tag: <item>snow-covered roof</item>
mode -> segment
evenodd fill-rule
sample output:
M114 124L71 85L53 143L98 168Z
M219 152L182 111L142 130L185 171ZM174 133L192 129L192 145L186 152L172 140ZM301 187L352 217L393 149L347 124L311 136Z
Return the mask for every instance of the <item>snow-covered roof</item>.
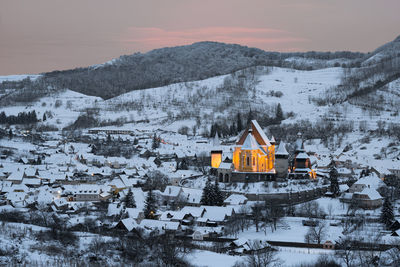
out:
M359 195L367 195L370 200L375 200L384 198L374 189L372 188L366 188L360 192L355 192L354 195L358 194Z
M110 186L114 186L116 188L125 188L126 186L122 180L120 179L122 178L116 178L114 179L110 182L109 183Z
M181 187L177 186L167 186L162 194L163 196L174 197L179 197L177 196L181 193L182 189Z
M128 217L130 218L128 218L121 220L121 222L125 227L128 231L133 231L131 230L137 226L137 225L136 221L132 218Z
M208 220L218 222L224 221L227 215L228 217L232 216L233 210L233 208L229 207L209 206L202 206L199 208L203 208L206 210L202 217L204 221L205 220Z
M22 184L31 185L40 185L41 183L41 179L37 178L25 178L22 180Z
M25 192L11 192L7 194L7 200L11 201L14 205L17 202L21 202L26 199L27 193Z
M80 184L76 185L66 185L64 186L65 190L65 192L75 194L99 194L103 191L108 191L107 189L108 187L95 184Z
M342 199L351 200L353 196L353 193L344 193L339 197Z
M119 208L117 203L111 203L108 205L107 216L110 216L119 215L122 209L122 205L119 206Z
M203 207L197 207L185 206L185 207L181 209L181 212L188 214L190 214L194 217L200 217L205 209L203 205Z
M383 181L374 173L373 172L368 176L366 176L361 178L353 184L358 185L366 185L370 187L371 188L379 188L379 187L384 185Z
M349 188L350 187L346 184L340 184L339 187L340 192L343 192L348 190Z
M22 181L24 175L24 171L15 171L11 173L7 179L7 180L12 181Z
M227 203L231 205L238 205L243 204L247 201L247 197L243 196L245 195L237 194L232 194L226 199L225 199L224 203Z
M31 177L36 177L36 169L32 168L26 168L24 172L26 176Z
M259 148L259 146L256 140L253 135L249 133L246 138L241 148L243 150L258 150Z
M140 214L142 211L142 209L136 208L126 208L126 212L128 213L128 217L130 218L137 219L139 218Z
M251 122L252 124L260 135L266 145L269 146L271 145L269 140L267 136L265 134L261 127L256 120L252 120Z
M202 190L201 189L183 188L182 187L183 191L184 198L187 203L194 204L199 204L201 200L202 192Z
M221 169L231 169L232 165L232 163L222 162L221 162L218 168Z
M285 143L283 142L281 142L278 147L278 149L275 154L276 155L287 155L289 154L286 149L285 147Z
M54 204L58 207L63 206L68 204L67 200L64 198L60 198L58 199L54 199Z
M180 223L178 222L162 221L156 220L145 219L141 221L140 226L141 227L148 229L152 229L152 230L156 229L161 230L178 230L180 225Z
M216 147L220 146L220 142L218 134L218 132L216 132L215 136L212 143L213 146Z
M137 208L143 210L143 209L145 205L145 201L147 194L148 193L143 192L142 188L132 188L132 190L134 198L136 205ZM156 193L154 189L153 193Z
M29 188L24 184L13 184L10 189L9 191L12 192L16 192L18 191L23 192L27 192L25 193L29 192Z
M37 196L37 200L38 204L48 204L53 202L54 196L50 191L51 190L47 187L48 186L44 187L43 186L39 188L39 192Z
M299 153L296 157L296 159L308 159L309 157L306 153L303 152Z

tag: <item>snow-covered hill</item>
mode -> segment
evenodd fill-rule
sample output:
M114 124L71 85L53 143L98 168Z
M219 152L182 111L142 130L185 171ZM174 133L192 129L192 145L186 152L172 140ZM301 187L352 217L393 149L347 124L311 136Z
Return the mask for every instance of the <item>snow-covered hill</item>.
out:
M84 113L88 109L94 110L99 120L110 124L117 119L121 122L132 123L145 120L155 127L167 127L171 125L176 125L175 130L185 124L190 128L197 124L199 134L203 129L208 129L213 122L220 120L232 119L237 113L247 114L250 109L271 116L275 115L276 106L280 104L285 114L293 112L294 116L288 118L283 122L291 123L306 119L315 122L328 118L335 122L342 121L366 121L370 129L375 129L377 122L381 120L391 122L399 119L396 109L400 100L399 96L400 80L395 80L383 89L369 96L378 100L383 107L378 111L369 109L359 101L349 101L334 105L319 106L312 99L316 97L320 97L340 84L344 69L340 67L309 71L303 71L284 68L260 67L246 71L192 82L178 83L166 86L129 92L108 100L103 100L99 97L88 96L68 90L64 90L45 97L29 105L14 106L3 108L7 115L15 115L19 112L35 110L41 119L45 111L53 115L47 116L46 124L52 124L60 129L74 122L80 114ZM244 88L238 88L241 81Z

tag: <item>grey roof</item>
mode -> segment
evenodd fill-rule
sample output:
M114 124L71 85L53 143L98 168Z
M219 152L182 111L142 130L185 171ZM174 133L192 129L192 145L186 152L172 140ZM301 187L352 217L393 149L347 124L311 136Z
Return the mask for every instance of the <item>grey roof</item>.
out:
M244 150L255 150L259 149L259 146L253 135L249 133L246 138L243 144L241 149Z
M281 142L278 147L278 149L275 154L276 155L287 155L289 154L286 149L285 147L285 143L283 142Z
M306 159L310 157L306 154L307 153L302 152L300 153L296 156L296 159Z

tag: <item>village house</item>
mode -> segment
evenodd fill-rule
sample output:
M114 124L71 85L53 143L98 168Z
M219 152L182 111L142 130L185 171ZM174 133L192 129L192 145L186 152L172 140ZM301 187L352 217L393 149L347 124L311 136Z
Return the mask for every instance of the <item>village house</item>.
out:
M94 184L78 184L80 185L65 186L65 193L67 196L68 201L82 201L84 202L89 201L91 202L100 201L100 194L103 192L104 188Z
M166 211L162 213L159 219L161 221L165 221L178 222L183 225L192 225L194 222L194 217L192 214L181 210L182 211Z
M229 219L235 215L235 210L231 207L208 206L200 206L201 209L202 207L205 211L202 216L197 218L196 223L200 226L215 226L224 225L228 220Z
M227 205L242 205L246 204L248 199L244 195L238 194L231 194L228 198L224 200L224 204Z
M164 205L168 205L167 204L178 200L180 196L182 196L183 191L182 188L183 187L168 185L165 189L161 194L163 201Z
M383 203L383 198L375 189L371 188L366 188L359 192L355 192L353 195L353 199L357 205L361 208L366 209L375 209L381 207Z
M138 226L142 228L149 231L157 230L161 233L166 232L176 232L182 230L181 226L179 222L165 221L155 220L145 219L144 218Z
M370 173L370 175L366 176L361 178L357 181L349 188L349 192L351 193L360 192L366 188L372 188L377 190L378 189L383 186L385 186L384 182L379 178L377 176L375 173Z
M372 172L367 176L361 178L357 181L349 188L348 193L343 193L339 199L343 202L349 203L353 203L364 209L375 209L381 207L383 203L383 197L379 194L378 189L385 186L382 180L378 178L376 174Z
M143 210L139 208L126 208L125 211L126 215L127 213L128 218L131 218L135 220L136 222L136 223L140 224L141 221L145 218Z

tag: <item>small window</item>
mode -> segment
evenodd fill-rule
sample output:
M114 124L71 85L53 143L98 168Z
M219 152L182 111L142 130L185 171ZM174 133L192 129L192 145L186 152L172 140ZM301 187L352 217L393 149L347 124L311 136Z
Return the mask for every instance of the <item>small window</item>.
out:
M255 166L255 157L253 157L253 166Z
M251 158L247 157L247 166L251 165L250 164L250 159Z

